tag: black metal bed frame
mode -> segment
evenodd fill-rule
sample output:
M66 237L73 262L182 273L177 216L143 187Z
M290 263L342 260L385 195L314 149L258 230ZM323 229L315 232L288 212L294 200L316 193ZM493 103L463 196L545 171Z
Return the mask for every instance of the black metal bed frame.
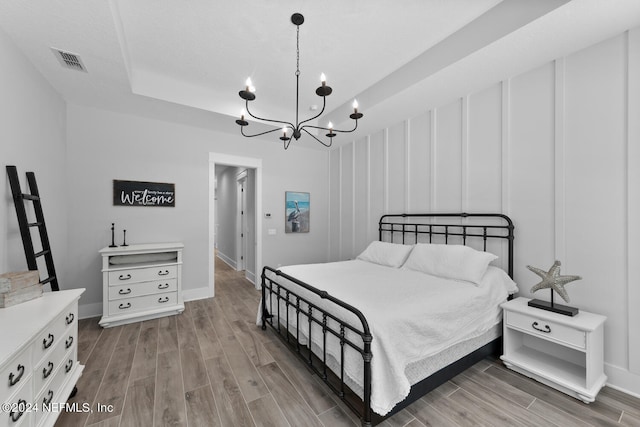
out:
M412 386L407 398L395 406L393 410L384 416L375 413L371 408L371 361L373 357L371 350L372 335L366 318L357 308L323 291L278 270L265 266L262 272L262 329L266 330L268 324L294 353L298 355L361 420L363 426L375 425L398 412L429 392L489 355L501 353L502 342L500 337L447 366ZM480 213L428 213L424 214L397 214L383 215L379 222L379 241L388 236L388 241L394 242L394 236L401 235L401 244L419 243L421 237L431 243L435 240L450 244L452 240L460 240L464 246L471 240L481 239L483 251L487 251L487 240L500 239L507 241L507 272L513 279L513 251L514 227L510 218L502 214ZM276 281L279 276L332 303L355 315L359 319L360 325L349 324L298 294L285 285ZM361 354L363 361L363 395L362 399L344 383L345 346ZM339 372L334 372L327 367L327 333L340 340L340 351ZM320 356L311 350L311 332L314 324L322 330L323 345ZM307 328L309 346L300 345L300 327ZM295 310L295 332L290 332L288 326L290 322L290 308ZM483 218L496 223L476 224L472 218ZM285 306L285 327L281 321L281 303ZM441 222L445 220L458 219L461 223ZM351 338L355 335L362 340L357 342ZM273 324L275 315L278 320Z

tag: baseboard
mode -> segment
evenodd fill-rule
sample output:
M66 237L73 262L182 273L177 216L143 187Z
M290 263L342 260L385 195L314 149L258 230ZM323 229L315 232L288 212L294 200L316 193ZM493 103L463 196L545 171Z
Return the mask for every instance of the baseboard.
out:
M235 270L237 269L237 264L235 260L227 256L218 250L217 255L220 259L231 267Z
M625 369L605 363L605 373L608 377L606 385L610 387L640 399L640 375L630 372Z
M79 304L78 309L78 318L83 319L89 318L98 317L102 316L103 307L103 303L89 303L87 304Z
M255 273L248 271L250 270L245 270L245 278L255 285L256 283L256 278Z
M192 301L196 300L205 299L213 296L209 287L203 287L199 288L186 290L183 290L183 301Z

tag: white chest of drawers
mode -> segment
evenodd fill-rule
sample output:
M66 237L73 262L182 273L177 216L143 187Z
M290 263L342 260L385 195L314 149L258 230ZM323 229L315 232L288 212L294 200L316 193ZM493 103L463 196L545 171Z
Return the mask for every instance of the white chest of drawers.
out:
M106 247L99 251L102 256L103 294L103 315L99 324L104 327L108 327L180 313L184 310L181 279L182 273L182 259L183 243L157 243L153 244L132 245L114 248Z
M75 289L56 292L46 292L42 297L7 308L0 309L0 387L0 400L3 404L0 414L0 427L41 427L53 425L74 387L84 368L77 360L78 300L85 289Z
M504 311L503 329L504 354L500 357L507 367L588 403L593 401L607 379L604 373L603 346L603 327L606 317L581 310L578 315L571 317L527 306L528 298L517 298L501 305Z

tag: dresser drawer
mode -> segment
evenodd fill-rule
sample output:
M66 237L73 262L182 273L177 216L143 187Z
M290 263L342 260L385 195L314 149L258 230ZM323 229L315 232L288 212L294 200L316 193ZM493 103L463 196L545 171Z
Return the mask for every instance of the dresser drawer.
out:
M45 356L35 370L33 379L34 385L34 390L37 394L43 386L51 379L54 374L66 360L64 358L67 353L75 346L76 336L76 328L71 328L63 334L53 350Z
M29 380L33 368L32 361L32 345L30 345L25 349L3 368L0 374L1 383L0 386L0 402L4 402L24 384Z
M33 360L34 364L38 364L59 342L63 340L65 333L68 328L77 329L77 303L66 308L61 314L42 331L36 339L33 351Z
M170 265L168 266L164 266L150 267L130 269L111 271L108 273L109 279L109 285L121 285L136 282L142 282L160 279L161 280L175 278L177 277L177 265Z
M128 298L167 292L173 292L177 290L177 279L168 279L166 280L157 280L150 282L131 283L127 285L111 286L109 288L109 300Z
M575 347L584 349L586 346L586 335L584 331L576 329L551 321L540 319L535 316L514 312L506 312L506 322L508 327L515 327L531 335L533 335L567 344Z
M29 425L27 418L29 418L31 413L35 407L32 399L33 393L31 377L28 377L17 392L10 399L6 401L7 407L0 411L0 426L10 426Z
M169 307L177 304L177 292L169 292L160 294L150 295L132 298L128 298L112 301L109 302L109 314L112 315L126 314L132 312L148 310L162 309L164 307Z
M43 418L53 412L60 412L60 405L67 401L68 396L62 395L61 391L68 377L73 370L73 366L75 365L73 352L62 355L59 366L56 367L51 379L42 390L35 389L37 396L34 402L38 405L38 411L35 415L36 423L37 426Z

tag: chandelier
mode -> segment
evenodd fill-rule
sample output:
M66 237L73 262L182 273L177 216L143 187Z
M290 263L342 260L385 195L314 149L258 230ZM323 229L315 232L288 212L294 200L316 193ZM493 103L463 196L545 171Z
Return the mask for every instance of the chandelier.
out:
M307 123L321 116L325 110L326 104L326 97L332 93L332 88L326 84L325 74L321 74L321 86L316 89L316 94L323 98L323 105L321 110L317 115L299 122L299 84L300 68L299 29L304 21L304 16L299 13L294 13L291 17L291 21L296 27L296 70L295 74L296 78L296 101L295 124L291 122L264 118L254 115L249 108L249 102L256 100L255 90L249 77L246 81L246 85L245 90L240 90L239 95L246 103L245 109L241 114L241 118L235 121L241 128L241 134L246 137L255 137L278 131L279 129L275 129L251 135L245 133L244 128L250 124L245 118L245 111L250 117L263 122L282 124L282 136L279 138L283 143L285 151L293 139L298 140L304 132L326 147L330 147L335 136L339 133L349 133L356 130L359 119L363 117L362 113L358 112L358 104L355 99L353 103L353 112L348 116L355 121L353 129L349 130L342 130L334 129L333 125L330 121L326 127L316 126ZM324 135L328 138L328 142L322 140L309 131L309 129L315 129L321 131L329 131Z

